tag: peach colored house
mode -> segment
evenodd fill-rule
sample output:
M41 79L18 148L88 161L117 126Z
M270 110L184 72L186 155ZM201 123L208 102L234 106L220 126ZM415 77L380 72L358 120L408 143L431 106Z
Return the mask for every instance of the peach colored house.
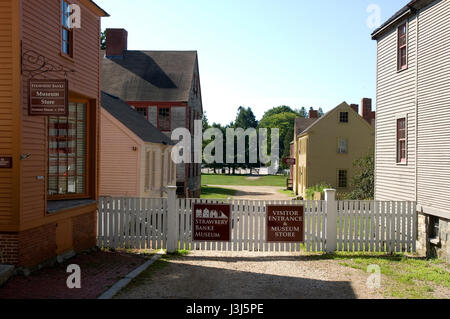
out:
M171 159L171 153L173 142L125 102L117 97L102 92L101 99L101 131L100 154L100 196L154 197L161 197L165 186L176 185L176 166Z

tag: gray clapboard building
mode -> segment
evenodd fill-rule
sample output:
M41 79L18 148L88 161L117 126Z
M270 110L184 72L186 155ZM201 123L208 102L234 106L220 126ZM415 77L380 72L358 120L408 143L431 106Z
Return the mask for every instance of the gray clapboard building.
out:
M373 39L377 41L377 96L375 196L377 200L411 200L417 202L419 232L418 237L418 246L422 251L450 259L450 57L450 0L413 0L400 10L372 34Z
M189 130L193 140L194 134L194 120L202 120L203 110L197 51L150 51L128 50L127 40L128 34L125 29L106 29L106 51L102 60L102 79L101 86L103 91L118 97L125 101L157 128L169 137L176 128L185 128ZM190 197L199 197L201 189L201 163L182 163L177 166L177 180L178 194ZM193 144L190 150L194 151Z

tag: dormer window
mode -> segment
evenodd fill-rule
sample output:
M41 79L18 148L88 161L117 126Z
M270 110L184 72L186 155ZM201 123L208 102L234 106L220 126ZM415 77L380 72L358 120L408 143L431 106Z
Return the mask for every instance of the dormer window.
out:
M405 23L398 27L398 54L397 52L398 58L398 69L399 71L407 68L407 24Z

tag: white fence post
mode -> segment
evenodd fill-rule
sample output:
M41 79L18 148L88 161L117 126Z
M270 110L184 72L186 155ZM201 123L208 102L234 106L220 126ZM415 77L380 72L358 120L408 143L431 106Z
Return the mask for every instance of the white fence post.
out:
M178 213L176 208L177 202L177 198L176 194L177 186L167 186L166 189L167 189L168 199L167 205L168 209L167 212L167 253L173 253L177 251L178 245L178 239L179 241L178 235L179 231L178 222L179 222Z
M337 203L335 198L336 196L336 190L332 189L324 189L325 197L326 219L326 253L334 253L337 249Z

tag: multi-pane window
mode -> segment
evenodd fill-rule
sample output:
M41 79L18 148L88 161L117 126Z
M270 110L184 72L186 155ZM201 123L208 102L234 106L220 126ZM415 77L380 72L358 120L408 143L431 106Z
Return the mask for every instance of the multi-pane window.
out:
M80 103L69 103L69 115L66 117L48 117L48 195L52 196L69 195L86 195L86 104Z
M397 163L406 163L407 152L406 151L406 118L400 118L402 119L397 119Z
M339 170L338 173L338 187L341 188L347 188L347 170Z
M159 108L158 115L158 126L161 131L170 131L171 128L170 123L170 109L168 108Z
M338 142L338 153L341 154L347 154L348 152L348 140L346 139L341 138Z
M340 112L340 116L339 119L340 123L348 123L349 121L349 117L348 112Z
M137 106L136 111L147 119L148 119L148 108L146 107L138 107Z
M406 23L398 27L398 70L402 70L406 68L407 68L407 27Z
M63 0L61 2L61 23L62 41L62 45L61 49L63 54L65 54L69 56L72 56L72 46L73 42L72 36L73 38L72 30L70 24L70 17L69 4L67 1Z

